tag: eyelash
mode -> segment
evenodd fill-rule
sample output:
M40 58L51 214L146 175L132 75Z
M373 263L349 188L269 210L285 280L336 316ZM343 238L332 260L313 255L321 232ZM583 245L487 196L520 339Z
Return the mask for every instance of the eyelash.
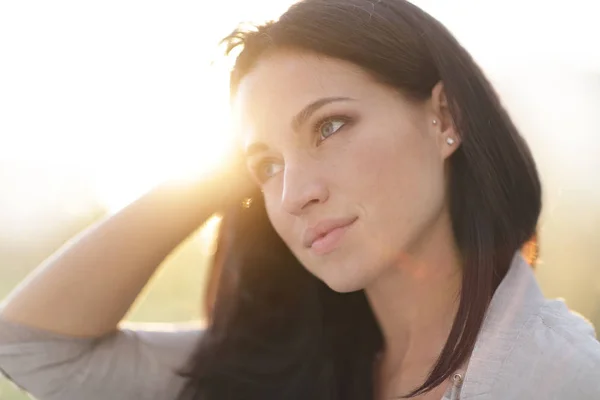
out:
M325 140L339 132L339 131L352 122L350 117L343 115L335 114L337 115L328 115L318 120L313 126L312 131L317 139L317 146L324 142ZM276 163L277 161L271 158L265 158L252 167L252 174L258 182L259 184L263 184L268 181L271 177L264 177L260 172L262 168L270 163ZM323 137L321 129L325 124L330 122L342 122L342 125L333 133L327 137Z
M276 164L277 160L270 158L265 158L259 161L257 164L251 167L251 173L259 185L261 185L268 181L272 177L270 176L265 177L263 173L264 167L270 164Z
M331 135L334 135L342 129L351 122L351 118L345 115L336 114L334 115L329 115L322 118L317 121L313 126L312 132L316 136L317 140L317 145L319 145L331 136L327 137L322 137L322 133L320 131L324 124L335 121L339 121L344 124L335 132Z

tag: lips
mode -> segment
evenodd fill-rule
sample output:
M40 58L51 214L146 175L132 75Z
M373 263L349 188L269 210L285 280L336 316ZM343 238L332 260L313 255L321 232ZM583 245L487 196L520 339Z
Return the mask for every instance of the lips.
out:
M349 218L344 218L323 220L305 231L303 237L303 245L307 248L311 248L315 242L319 242L335 231L336 233L345 228L348 227L356 221L357 217L353 217Z

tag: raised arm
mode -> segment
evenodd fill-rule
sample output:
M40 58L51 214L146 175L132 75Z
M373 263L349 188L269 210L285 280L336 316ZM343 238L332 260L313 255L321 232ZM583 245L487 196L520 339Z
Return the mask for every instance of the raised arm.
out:
M88 229L65 246L41 265L10 294L0 310L0 372L39 400L103 399L126 400L134 398L153 400L174 399L185 381L176 373L191 354L201 334L200 327L177 325L166 329L146 325L132 328L119 324L162 260L186 237L214 213L234 202L241 202L251 185L242 172L235 168L222 169L197 183L162 185L118 213Z
M8 296L0 312L0 318L13 322L51 332L80 337L97 337L114 331L160 263L176 246L207 219L212 214L230 201L240 201L244 189L250 185L247 179L230 167L198 182L182 184L167 184L159 187L109 218L91 227L73 239L41 265Z

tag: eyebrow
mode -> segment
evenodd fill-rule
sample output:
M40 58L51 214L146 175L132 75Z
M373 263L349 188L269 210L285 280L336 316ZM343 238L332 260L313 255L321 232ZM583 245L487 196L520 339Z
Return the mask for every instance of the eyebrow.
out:
M254 142L247 147L245 151L245 156L247 159L258 153L265 152L268 150L268 146L265 144L261 142Z
M348 97L325 97L312 102L306 106L297 114L292 118L292 126L295 131L298 131L315 112L324 106L330 103L348 101L354 101L355 99ZM261 142L254 142L247 147L245 151L246 158L249 158L254 155L268 150L268 146Z
M354 99L347 97L324 97L326 98L321 98L309 104L302 109L292 120L292 126L295 130L299 130L300 127L306 123L306 122L317 110L326 105L334 102L347 101L353 101Z

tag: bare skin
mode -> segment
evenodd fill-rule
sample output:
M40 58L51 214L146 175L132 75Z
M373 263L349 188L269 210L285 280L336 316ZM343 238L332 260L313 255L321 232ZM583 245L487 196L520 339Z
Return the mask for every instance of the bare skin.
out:
M377 83L352 64L308 54L278 53L259 61L255 69L243 79L234 102L242 137L249 153L247 164L263 191L270 220L280 236L307 269L333 289L342 292L365 289L386 341L377 371L377 399L390 399L406 394L423 382L444 344L454 316L462 268L452 233L445 192L447 171L444 163L460 143L450 121L442 85L438 83L427 102L411 102L394 90ZM162 260L185 238L228 199L236 198L246 186L226 175L218 175L206 181L183 186L159 188L112 217L87 230L41 266L5 301L0 317L37 328L73 336L98 337L114 330ZM418 399L440 399L449 385L443 384ZM313 102L312 112L297 113ZM333 225L343 223L332 237ZM446 144L447 137L456 139L453 145Z
M446 160L460 143L451 123L442 84L436 85L429 100L418 102L409 100L395 90L377 82L355 65L323 56L281 50L264 57L241 82L234 104L236 119L248 153L248 167L263 190L269 218L277 232L306 268L333 289L342 292L365 289L385 339L385 349L378 372L377 398L387 399L405 395L423 383L446 341L456 310L461 278L461 264L452 232L446 197ZM419 399L440 399L449 385L443 384ZM448 137L455 139L451 146L447 141Z
M118 213L91 227L72 240L41 265L7 297L0 312L0 317L6 320L47 331L79 337L99 337L115 330L162 261L176 246L230 199L238 198L238 193L253 185L245 176L239 176L228 165L224 165L214 173L194 182L167 183L155 189Z

